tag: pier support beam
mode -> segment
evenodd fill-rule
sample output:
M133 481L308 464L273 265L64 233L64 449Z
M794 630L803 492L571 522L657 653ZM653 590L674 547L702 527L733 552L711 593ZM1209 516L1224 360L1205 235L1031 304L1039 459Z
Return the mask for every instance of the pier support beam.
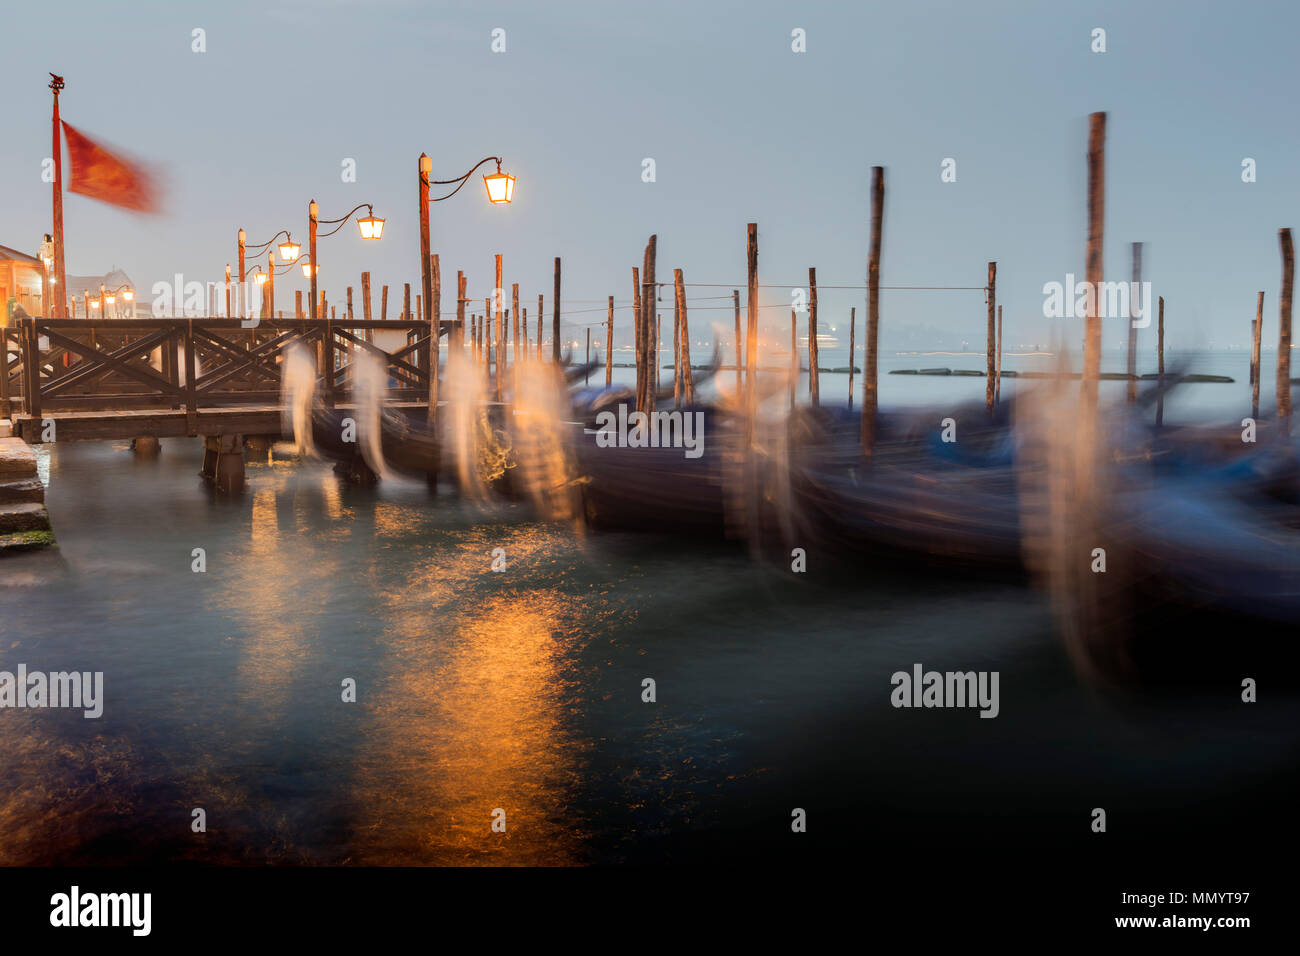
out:
M131 440L131 449L135 456L141 458L150 458L157 457L160 452L160 440L155 436L139 436Z
M244 459L242 447L242 437L238 435L221 435L204 437L204 459L201 474L213 482L219 492L238 493L243 489L245 478Z

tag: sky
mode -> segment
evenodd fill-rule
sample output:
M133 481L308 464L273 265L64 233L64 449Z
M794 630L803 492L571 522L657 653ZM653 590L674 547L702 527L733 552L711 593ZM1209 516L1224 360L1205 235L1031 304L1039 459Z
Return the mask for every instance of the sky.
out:
M51 147L48 71L63 74L62 117L86 134L163 170L166 210L144 217L73 194L65 199L68 273L90 275L122 267L143 291L159 280L220 280L242 226L253 244L287 228L305 244L310 199L331 219L366 201L388 222L380 242L363 242L352 226L320 243L321 283L333 305L369 269L375 290L389 284L391 317L405 281L419 287L417 164L421 150L433 157L435 179L451 179L494 153L518 180L513 204L493 207L478 182L431 209L432 245L443 266L443 311L454 309L454 271L466 271L471 299L491 294L495 253L504 254L505 287L516 281L534 328L537 293L545 294L549 330L553 258L562 257L566 339L603 320L607 295L616 296L616 338L630 339L632 274L650 234L658 234L658 279L681 267L689 289L693 339L731 330L730 289L744 289L746 222L758 222L764 323L775 334L788 329L791 290L817 268L820 324L842 330L853 306L861 323L865 308L865 285L872 165L886 167L881 336L912 328L984 343L985 307L982 291L888 291L888 286L982 286L995 259L1007 344L1081 341L1082 320L1044 318L1044 284L1084 273L1087 114L1108 111L1105 276L1129 279L1131 241L1144 242L1144 277L1164 300L1170 348L1246 346L1258 290L1265 291L1264 343L1277 343L1280 266L1277 229L1300 224L1300 124L1295 123L1297 6L1289 3L767 2L418 2L412 0L102 1L11 6L0 70L8 106L0 142L0 243L34 253L50 222L50 189L40 174ZM305 281L297 269L277 282L277 306L289 306ZM1105 326L1105 347L1123 345L1123 320ZM956 182L940 181L944 159L956 160ZM1092 53L1094 28L1106 30L1106 52ZM1256 182L1241 181L1244 158L1256 160ZM505 52L492 52L494 29L505 30ZM805 31L806 52L793 52L793 30ZM346 159L356 160L356 183L340 175ZM1141 333L1141 347L1154 349L1155 325ZM642 181L645 158L654 159L655 181ZM205 52L194 52L194 29L204 30Z

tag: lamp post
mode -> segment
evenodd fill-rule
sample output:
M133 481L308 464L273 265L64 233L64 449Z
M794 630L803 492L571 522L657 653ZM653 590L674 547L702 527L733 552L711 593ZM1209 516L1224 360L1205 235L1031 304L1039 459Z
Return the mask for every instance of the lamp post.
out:
M366 203L359 204L342 217L330 220L319 220L319 210L317 202L313 199L309 204L309 257L312 264L310 290L310 316L313 320L317 318L318 304L317 281L316 275L318 263L317 250L318 224L336 225L336 228L319 237L327 237L339 231L353 215L363 208L367 209L368 215L357 220L361 239L381 239L385 219L374 217L372 204Z
M299 245L293 242L289 230L280 230L269 241L251 245L247 243L245 230L240 228L237 235L239 290L238 312L241 319L245 316L247 309L252 304L246 300L245 283L247 276L253 273L246 272L246 254L249 249L259 256L262 249L269 247L277 241L281 236L285 236L285 242L279 244L278 248L282 257L287 261L296 260ZM268 257L273 264L273 256L268 248ZM227 266L227 282L229 282L229 266Z
M103 295L106 305L114 305L116 301L117 293L121 292L123 300L132 304L133 311L134 293L132 288L124 284L116 288L103 293L103 287L101 284L101 294ZM118 309L116 318L121 318L120 309ZM107 311L104 311L104 317L107 318ZM134 314L130 317L134 318Z
M492 204L505 204L512 200L515 178L501 172L501 157L489 156L479 161L466 174L444 182L431 180L432 160L427 154L421 153L419 159L419 221L422 287L426 313L430 320L431 345L429 367L429 419L433 419L436 413L438 394L438 372L440 361L440 318L433 304L430 242L429 203L444 201L455 195L481 166L489 162L496 162L496 173L483 176L489 199ZM431 185L455 186L447 195L431 198L429 194Z

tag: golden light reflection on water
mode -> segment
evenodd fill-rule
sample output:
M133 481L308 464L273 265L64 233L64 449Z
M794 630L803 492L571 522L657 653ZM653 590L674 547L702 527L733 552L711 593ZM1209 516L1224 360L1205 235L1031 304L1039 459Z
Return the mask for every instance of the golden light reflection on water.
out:
M582 825L567 815L568 796L576 789L586 744L576 739L565 723L570 663L581 648L580 620L600 619L604 610L556 589L507 578L488 572L492 547L502 547L526 580L528 563L573 543L571 537L547 527L496 529L490 538L477 528L465 533L451 547L421 561L407 583L386 589L384 641L390 655L361 751L355 786L357 802L353 862L365 864L558 865L582 863ZM506 833L491 832L492 812L499 807L506 812Z

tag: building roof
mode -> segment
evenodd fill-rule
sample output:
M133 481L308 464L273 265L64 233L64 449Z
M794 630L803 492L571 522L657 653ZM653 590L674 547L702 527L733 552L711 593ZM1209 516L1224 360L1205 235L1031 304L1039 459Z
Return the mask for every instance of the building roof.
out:
M114 269L107 274L96 276L81 276L65 275L66 286L71 296L79 298L85 293L89 293L93 296L98 296L101 284L109 291L125 286L134 289L134 284L128 275L120 269Z
M41 261L38 257L27 254L0 244L0 260L11 261L18 261L41 266Z

